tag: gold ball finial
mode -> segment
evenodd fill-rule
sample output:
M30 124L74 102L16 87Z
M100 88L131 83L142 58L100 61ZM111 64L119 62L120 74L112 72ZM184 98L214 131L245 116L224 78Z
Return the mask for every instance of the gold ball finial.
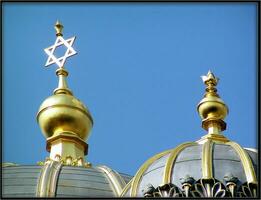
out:
M56 36L58 37L59 36L63 36L62 32L63 28L63 26L57 19L57 21L54 27L56 31Z
M202 79L206 86L206 92L203 99L200 102L197 107L198 112L202 120L202 127L206 130L208 130L210 122L211 124L215 123L219 126L221 131L225 130L226 128L226 123L222 120L224 120L228 113L228 109L226 105L222 99L221 99L217 93L217 89L215 87L218 83L219 80L210 70L207 75L201 76Z

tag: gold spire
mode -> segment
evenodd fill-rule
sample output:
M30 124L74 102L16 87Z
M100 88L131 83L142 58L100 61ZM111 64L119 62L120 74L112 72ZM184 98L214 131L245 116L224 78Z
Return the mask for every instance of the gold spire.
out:
M56 74L59 78L58 86L54 91L53 93L56 94L62 94L62 93L64 94L73 95L72 91L68 88L66 77L68 76L68 72L66 71L64 67L63 67L56 69Z
M67 84L66 77L68 76L68 72L63 68L65 67L59 67L57 71L56 69L56 74L59 78L58 89L57 87L54 91L54 94L64 93L72 95L72 93L68 87ZM57 19L57 21L54 27L56 31L56 35L57 37L60 36L62 37L63 36L62 32L63 28L63 26Z
M52 64L56 64L58 67L57 71L56 69L56 74L59 78L58 88L54 89L54 94L59 94L61 93L68 94L72 95L72 91L68 88L66 78L68 76L68 72L65 70L64 65L66 61L67 58L72 56L76 54L76 52L73 48L72 46L74 42L75 38L75 37L70 38L66 40L64 40L62 32L63 26L59 21L57 21L55 26L57 39L56 38L55 44L45 49L45 51L48 55L49 56L46 63L46 67L50 66ZM60 46L62 46L63 45L68 48L67 49L64 55L64 56L57 58L54 54L55 50Z
M62 36L62 30L63 26L58 21L55 26L57 39L56 39L55 44L45 49L45 52L49 55L45 67L55 63L58 67L55 74L59 77L58 87L54 90L53 95L47 98L40 106L37 116L37 120L42 131L47 140L46 150L50 152L50 158L48 159L59 161L67 165L88 166L90 165L84 162L84 156L87 155L88 147L85 141L88 137L93 124L93 121L90 113L83 103L73 96L73 94L67 85L66 78L69 75L64 66L66 59L71 56L76 54L76 51L72 47L75 37L70 38L65 40ZM63 45L67 48L64 57L56 58L54 54L56 48Z
M197 107L198 112L200 116L202 119L202 127L209 132L207 133L210 134L220 134L220 132L225 130L226 128L226 124L224 120L226 116L228 113L228 109L226 105L222 99L221 99L217 93L217 91L216 87L218 83L219 80L210 70L207 75L201 76L202 79L206 86L204 98L201 100Z
M56 36L63 36L62 32L63 28L63 26L57 19L57 21L54 27L56 31Z

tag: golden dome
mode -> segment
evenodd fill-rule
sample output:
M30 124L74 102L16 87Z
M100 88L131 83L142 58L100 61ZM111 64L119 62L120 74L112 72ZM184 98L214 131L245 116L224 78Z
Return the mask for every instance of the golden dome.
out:
M224 102L224 101L217 97L213 96L209 96L202 99L198 105L198 107L197 108L200 116L203 120L206 119L210 119L214 118L216 119L220 119L224 120L228 113L228 111L227 107Z
M88 110L83 103L73 96L69 94L54 94L46 99L41 105L38 112L37 116L37 120L43 133L46 138L56 135L63 132L67 132L78 135L81 139L86 140L92 127L93 121L91 116Z

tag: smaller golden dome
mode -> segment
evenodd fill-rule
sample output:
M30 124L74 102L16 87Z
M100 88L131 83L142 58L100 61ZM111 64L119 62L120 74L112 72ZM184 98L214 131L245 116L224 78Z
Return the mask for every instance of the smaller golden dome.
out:
M221 126L221 130L225 130L226 128L226 123L222 120L224 120L228 113L228 109L225 103L219 96L217 93L217 89L214 87L218 84L219 79L215 77L213 73L209 71L207 75L208 76L202 76L202 79L206 86L207 86L206 91L204 97L200 102L197 107L197 110L202 120L202 127L207 130L208 130L208 124L210 121L213 122L218 122Z
M83 103L73 96L69 94L54 94L46 99L41 105L38 112L37 116L37 120L43 133L46 138L56 135L62 132L69 132L75 135L78 135L81 139L86 140L88 137L93 124L92 118L88 110Z
M204 120L205 119L213 119L211 118L224 120L228 112L228 109L223 100L217 97L213 96L209 96L202 99L198 105L198 107L197 109L201 118Z

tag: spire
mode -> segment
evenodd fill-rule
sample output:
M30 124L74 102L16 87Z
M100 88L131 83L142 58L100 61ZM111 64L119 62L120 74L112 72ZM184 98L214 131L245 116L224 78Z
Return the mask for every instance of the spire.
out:
M57 21L54 27L55 27L56 32L56 36L63 36L62 32L63 28L63 26L57 19Z
M68 87L66 79L68 73L64 66L67 58L76 54L76 52L72 46L76 37L72 37L64 40L62 32L63 26L58 20L55 25L56 35L56 40L54 44L43 50L47 53L48 57L47 61L45 65L47 67L53 64L57 65L56 75L58 76L58 87L54 90L53 95L47 98L40 106L37 116L38 123L44 135L47 139L46 149L50 152L49 160L55 160L67 165L88 166L90 165L85 162L84 156L87 155L88 149L88 145L85 141L88 137L93 124L93 121L90 113L83 103L73 96L72 92ZM65 54L60 57L56 57L54 53L58 47L63 46L67 47Z
M55 64L59 67L56 71L56 75L57 75L59 79L58 86L54 91L54 94L65 93L63 94L68 94L72 95L72 93L67 84L66 78L68 75L68 73L64 66L65 63L67 58L77 54L77 53L73 48L72 46L74 42L76 37L72 37L66 40L61 36L63 36L62 32L63 28L63 25L57 20L56 24L55 25L56 35L57 37L55 43L51 46L43 50L48 54L46 55L50 56L48 58L45 66L47 67L53 64ZM58 58L54 55L55 50L61 46L65 46L67 49L64 55Z
M210 70L207 75L201 76L201 77L203 81L206 86L204 97L200 102L197 107L198 112L202 120L202 128L203 128L208 131L209 136L210 135L218 135L222 133L220 132L226 130L226 124L224 120L228 113L228 109L226 105L222 99L218 95L216 87L219 81L219 80Z

